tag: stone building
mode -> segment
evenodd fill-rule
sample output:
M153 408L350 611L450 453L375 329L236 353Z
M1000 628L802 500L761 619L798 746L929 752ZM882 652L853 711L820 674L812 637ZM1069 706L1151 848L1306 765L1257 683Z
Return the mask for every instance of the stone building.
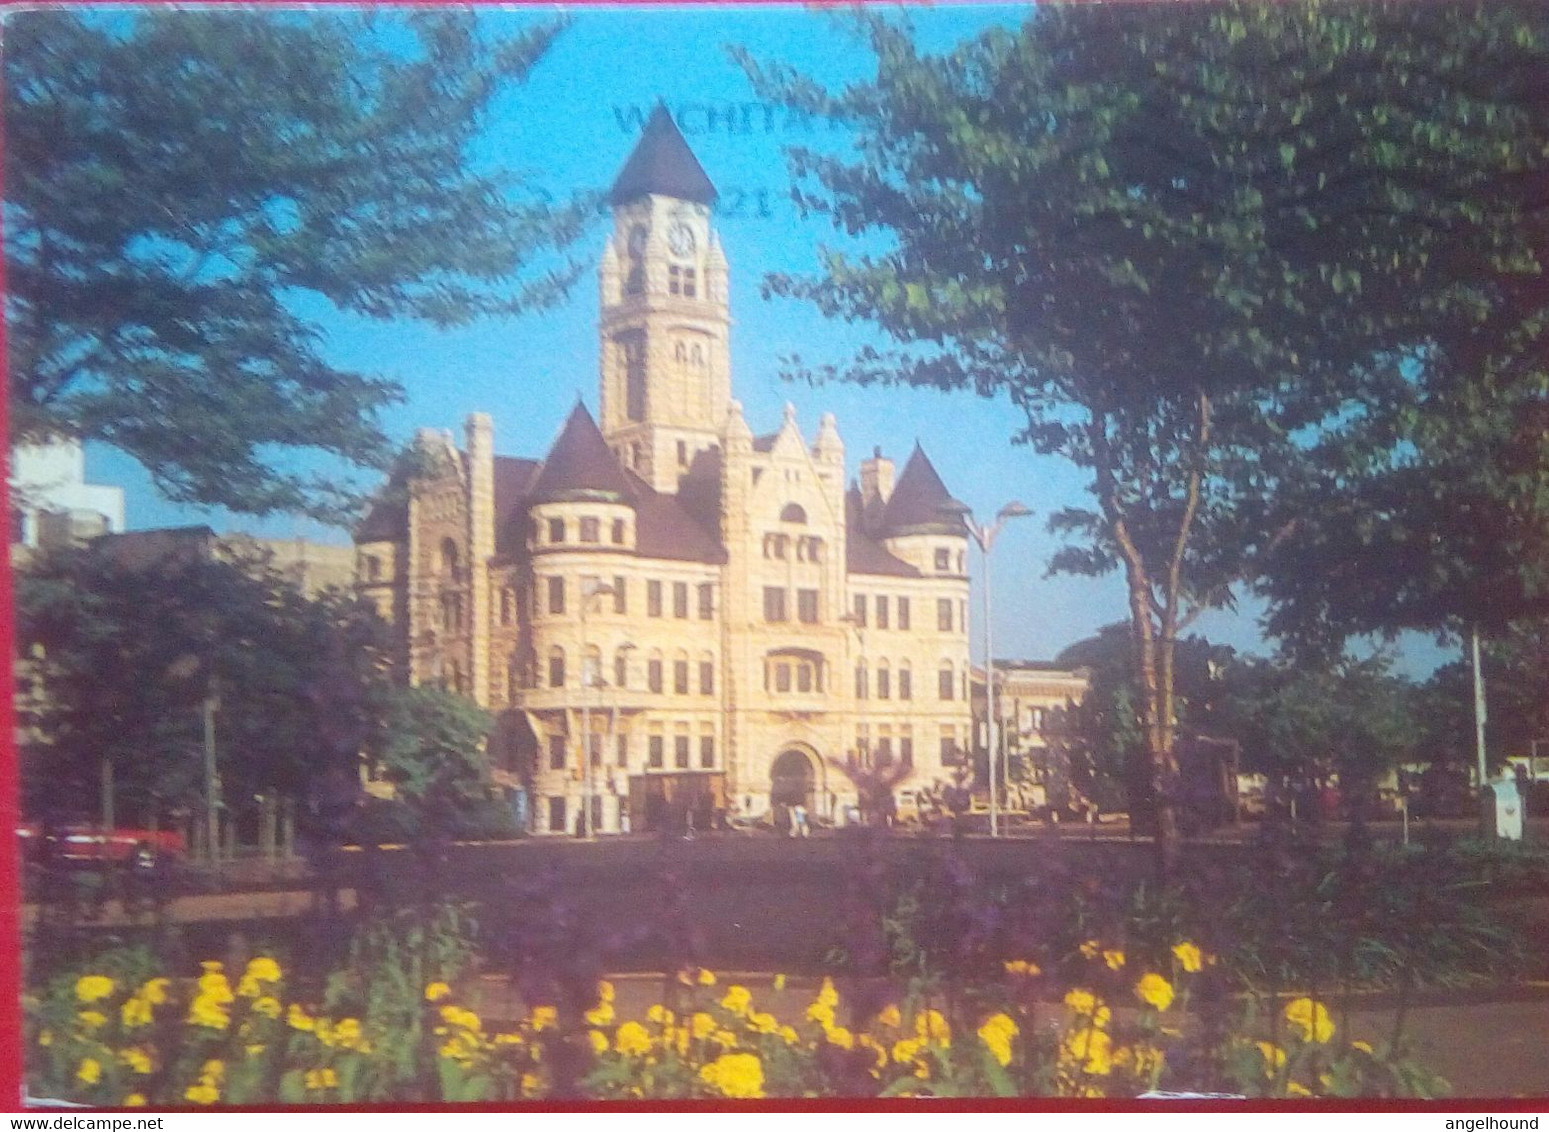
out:
M966 534L950 495L918 445L900 472L879 451L860 463L858 481L847 484L844 448L831 413L805 438L790 405L776 430L755 435L732 393L728 264L710 217L716 191L664 108L658 107L611 190L613 226L600 261L600 394L597 418L578 402L542 460L497 456L491 416L471 414L461 450L449 434L425 431L356 534L358 585L399 629L404 677L456 689L497 714L491 761L538 833L638 830L721 809L780 822L798 801L815 817L834 817L856 797L855 777L890 760L908 765L903 794L943 781L942 761L970 742Z

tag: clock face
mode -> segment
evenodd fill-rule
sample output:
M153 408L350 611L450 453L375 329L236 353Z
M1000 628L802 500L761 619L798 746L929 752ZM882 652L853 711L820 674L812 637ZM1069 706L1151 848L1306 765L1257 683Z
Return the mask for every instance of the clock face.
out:
M668 242L670 251L677 256L689 256L695 248L695 237L692 229L687 225L680 222L673 225L668 231Z
M631 254L638 256L643 254L648 237L648 229L643 225L636 225L631 229L628 239L628 247Z

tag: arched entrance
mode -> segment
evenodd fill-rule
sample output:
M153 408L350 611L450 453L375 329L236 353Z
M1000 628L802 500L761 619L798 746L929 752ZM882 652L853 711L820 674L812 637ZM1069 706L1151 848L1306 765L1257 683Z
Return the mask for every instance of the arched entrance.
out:
M789 815L791 808L799 804L804 806L810 815L816 816L816 776L811 758L803 749L787 748L775 760L771 769L770 801L777 831L783 832L789 828Z

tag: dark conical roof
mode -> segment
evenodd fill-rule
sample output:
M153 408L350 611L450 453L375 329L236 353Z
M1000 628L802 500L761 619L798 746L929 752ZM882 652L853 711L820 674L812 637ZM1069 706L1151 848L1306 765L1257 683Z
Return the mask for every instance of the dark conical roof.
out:
M619 206L649 193L710 205L717 199L718 193L689 147L664 104L658 103L648 118L640 139L617 178L610 192L610 203Z
M961 514L953 510L958 506L945 487L936 470L917 441L915 447L882 513L880 524L881 532L888 536L907 533L965 534L965 529Z
M581 499L605 499L628 503L630 494L629 482L592 417L581 402L577 402L543 464L532 486L530 496L533 502L550 502Z

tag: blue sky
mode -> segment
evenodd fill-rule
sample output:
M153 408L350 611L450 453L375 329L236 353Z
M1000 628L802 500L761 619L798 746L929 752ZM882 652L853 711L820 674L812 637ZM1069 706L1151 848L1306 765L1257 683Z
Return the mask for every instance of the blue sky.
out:
M869 328L828 322L804 305L759 297L760 279L770 271L811 272L820 245L837 239L824 223L802 220L789 202L783 145L844 146L846 137L824 125L802 127L776 108L760 108L726 45L745 44L759 59L783 61L828 83L865 77L867 57L828 17L792 7L613 8L581 10L523 87L501 103L489 123L481 159L533 172L558 196L578 188L605 189L630 151L640 118L658 98L665 99L723 198L717 223L732 269L733 386L755 432L775 429L788 399L810 437L823 410L836 413L851 468L876 445L901 463L918 438L955 494L985 517L1017 498L1037 514L1006 526L993 554L996 656L1044 658L1126 613L1119 578L1045 578L1045 564L1058 543L1043 527L1050 512L1085 501L1084 477L1066 462L1010 445L1019 416L1007 403L921 391L797 386L779 380L779 359L794 352L811 361L841 359L870 334ZM567 303L548 312L442 332L420 324L370 322L319 311L331 356L341 364L388 374L403 383L408 399L383 418L390 436L401 441L423 426L459 430L469 411L489 411L495 418L497 452L535 457L545 452L577 395L597 409L596 280L589 267ZM88 457L92 479L126 486L131 527L207 522L219 529L347 542L346 534L287 517L266 521L174 505L158 498L142 470L112 450L93 448ZM913 11L918 37L926 48L942 49L995 23L1014 24L1024 12L1013 6L962 6ZM1238 648L1264 652L1250 612L1204 617L1195 629ZM1445 655L1422 637L1405 641L1403 669L1422 674ZM515 30L537 18L533 11L488 10L481 14L492 32ZM589 264L595 262L605 232L600 219L575 252Z

